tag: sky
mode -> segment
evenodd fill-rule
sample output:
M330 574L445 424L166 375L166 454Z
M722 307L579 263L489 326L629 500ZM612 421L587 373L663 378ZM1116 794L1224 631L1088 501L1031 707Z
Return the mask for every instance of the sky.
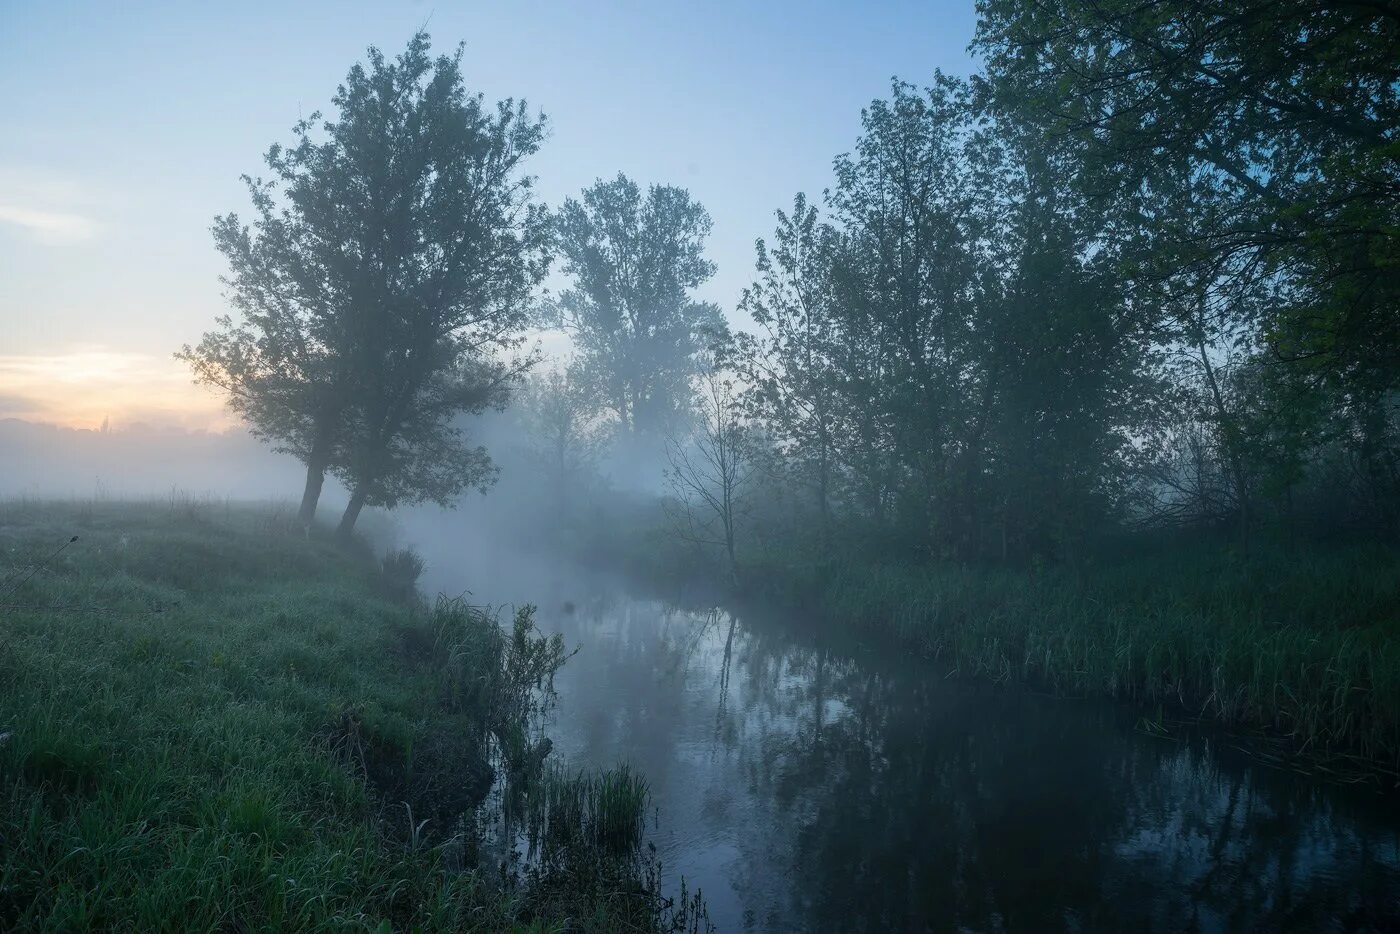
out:
M529 166L544 202L555 206L597 179L625 172L639 182L685 186L708 210L715 224L707 253L719 272L699 293L731 314L753 273L754 239L771 233L775 213L800 190L816 196L831 183L831 160L857 140L861 107L887 94L891 77L926 85L935 69L966 75L975 16L972 0L909 2L614 2L148 3L0 0L0 285L0 415L77 427L147 423L199 429L228 427L218 397L192 384L172 352L197 338L225 308L219 281L223 268L208 231L214 215L249 209L240 174L258 174L268 145L288 141L299 117L327 108L336 86L370 44L394 55L420 26L428 29L439 52L465 42L465 79L490 99L523 98L549 118L551 136Z

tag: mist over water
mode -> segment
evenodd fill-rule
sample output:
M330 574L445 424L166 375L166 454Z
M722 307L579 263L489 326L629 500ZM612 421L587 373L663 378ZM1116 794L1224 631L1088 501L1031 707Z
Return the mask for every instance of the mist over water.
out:
M940 670L768 612L685 607L635 591L625 582L469 536L406 526L428 557L425 586L493 605L537 603L539 624L579 649L558 678L560 701L552 728L559 754L573 767L606 768L626 761L647 776L658 813L650 834L673 888L681 876L703 891L718 930L1233 930L1282 927L1336 931L1399 916L1393 895L1400 880L1400 819L1381 797L1266 767L1223 732L1203 728L1154 737L1137 726L1141 712L1095 701L1057 699L1020 689L946 678Z
M529 468L528 440L509 416L491 416L471 424L507 469L489 496L467 495L455 511L419 508L372 516L364 529L377 550L411 545L426 559L420 588L502 610L533 603L541 631L562 633L573 655L558 678L559 702L548 727L558 761L573 770L630 765L645 776L653 798L647 839L657 847L668 890L700 888L718 930L1023 930L1043 928L1223 931L1282 926L1345 930L1361 920L1400 919L1393 895L1400 883L1400 820L1382 797L1267 767L1221 731L1200 727L1158 737L1140 728L1141 711L1096 701L1058 699L1011 686L946 678L944 670L868 644L815 619L659 596L622 576L580 567L513 519L539 513L540 488ZM299 465L238 432L208 434L138 429L103 434L8 422L0 496L281 499L299 481ZM635 459L625 468L654 490L660 467Z

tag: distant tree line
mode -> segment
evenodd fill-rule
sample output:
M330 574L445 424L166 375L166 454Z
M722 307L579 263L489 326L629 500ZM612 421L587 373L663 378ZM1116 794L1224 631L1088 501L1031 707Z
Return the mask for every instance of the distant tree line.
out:
M1387 4L1046 2L985 1L974 46L985 70L965 79L936 74L927 89L899 81L861 114L861 134L819 202L798 194L757 249L756 273L738 308L755 326L730 333L721 310L694 297L715 270L703 254L711 220L683 188L602 179L551 215L535 201L521 163L542 143L545 123L509 100L492 108L465 92L457 56L433 59L421 34L394 63L373 52L336 94L337 120L299 123L294 147L268 152L272 181L249 180L256 216L250 227L231 214L215 223L216 242L230 262L229 297L238 313L184 353L200 379L223 387L255 432L307 463L303 518L311 519L324 475L341 477L353 495L341 527L348 532L360 507L426 499L449 504L466 486L490 482L492 461L463 434L461 414L504 405L535 359L523 340L528 325L563 328L575 355L528 380L519 407L558 503L612 451L613 466L664 450L676 530L735 559L746 539L822 553L851 542L908 556L1003 560L1070 557L1104 534L1139 527L1225 528L1246 544L1261 531L1360 531L1393 539L1400 517L1400 17ZM570 286L543 303L537 292L553 258Z

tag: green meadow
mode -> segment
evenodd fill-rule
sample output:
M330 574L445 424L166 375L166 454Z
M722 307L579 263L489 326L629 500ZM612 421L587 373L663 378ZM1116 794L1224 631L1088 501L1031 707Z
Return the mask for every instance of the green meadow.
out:
M175 500L163 504L8 502L0 507L0 926L7 929L246 930L693 930L704 921L698 901L673 906L658 895L657 869L639 855L646 781L626 772L575 776L552 762L542 724L565 648L534 630L529 609L504 623L459 602L424 603L412 589L413 561L397 554L381 560L364 544L346 549L302 530L288 511ZM532 842L523 855L490 842L519 836Z

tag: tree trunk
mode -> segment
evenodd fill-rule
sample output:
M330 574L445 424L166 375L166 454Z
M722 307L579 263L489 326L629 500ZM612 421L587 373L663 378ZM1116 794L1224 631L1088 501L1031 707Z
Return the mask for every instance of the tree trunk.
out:
M302 525L311 525L315 518L318 503L323 485L326 466L325 459L313 452L312 456L308 458L306 479L304 491L299 510L299 519Z
M362 487L354 491L343 514L337 529L337 537L343 541L348 541L352 535L355 524L368 496Z
M722 466L720 517L724 533L731 585L737 587L738 581L735 542L733 483L728 467ZM727 463L727 459L722 459L721 464Z
M299 520L304 525L309 525L314 521L320 496L323 488L325 473L329 465L333 443L335 418L323 410L317 413L312 444L306 460L307 473L303 496L299 510Z
M731 585L737 587L738 583L737 562L736 563L734 536L731 522L726 522L726 549L729 567Z
M1251 520L1248 483L1240 450L1239 429L1223 398L1214 367L1210 360L1204 337L1204 326L1202 322L1197 334L1200 357L1216 409L1220 428L1221 441L1225 445L1237 501L1239 528L1242 548L1248 552Z

